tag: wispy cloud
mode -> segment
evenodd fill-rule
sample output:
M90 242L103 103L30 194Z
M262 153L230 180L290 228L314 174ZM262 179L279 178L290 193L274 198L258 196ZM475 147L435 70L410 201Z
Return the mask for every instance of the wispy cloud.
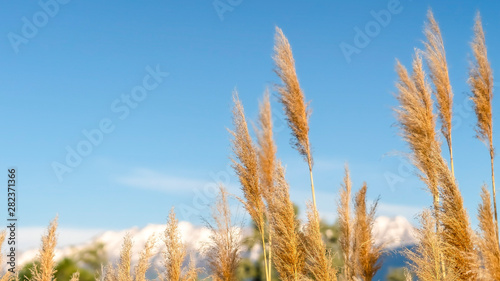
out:
M208 181L179 177L143 168L133 170L129 175L115 177L114 181L120 184L132 187L167 192L189 192L198 188L202 188L209 183Z

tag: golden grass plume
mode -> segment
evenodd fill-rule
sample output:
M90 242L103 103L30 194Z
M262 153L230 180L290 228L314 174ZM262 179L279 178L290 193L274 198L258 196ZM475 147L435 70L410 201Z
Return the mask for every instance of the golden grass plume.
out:
M184 261L186 255L186 251L185 246L182 241L178 227L178 221L175 215L174 208L172 208L169 215L165 231L164 230L163 240L165 247L165 251L162 253L163 257L163 262L166 269L162 279L166 281L179 281L181 277L182 269L182 265Z
M8 270L1 276L0 281L4 281L12 279L13 274L15 276L18 274L16 273L14 274ZM6 237L6 230L4 230L0 232L0 249L2 247ZM3 255L0 255L0 264L3 264Z
M233 96L234 105L233 110L233 125L236 131L229 131L233 137L232 142L232 148L234 155L232 159L234 169L240 181L245 200L241 200L251 217L258 227L260 232L264 232L264 218L265 208L262 195L259 184L259 170L257 154L254 144L249 134L243 106L238 96L236 91Z
M262 194L266 202L271 201L269 197L273 195L274 181L274 177L276 162L276 146L273 137L273 128L271 108L269 93L266 89L262 102L259 104L259 114L256 131L258 147L257 151L259 163L261 188Z
M236 271L240 261L241 246L240 231L232 223L227 197L228 195L222 184L219 188L219 193L217 202L212 211L212 217L215 224L207 223L208 228L211 230L210 241L205 246L203 250L207 258L208 266L210 268L212 280L217 281L236 281Z
M440 185L440 196L442 200L439 212L439 221L441 226L440 235L443 240L443 253L447 263L447 267L451 267L460 280L474 280L476 277L475 269L479 266L479 260L475 248L474 241L475 237L470 225L468 215L463 203L463 198L454 177L449 169L445 160L442 157L437 159L435 164L438 168L438 172Z
M274 153L274 151L269 151L273 147L272 136L272 125L269 125L270 119L270 108L261 107L260 122L263 127L259 139L260 149L258 153L249 133L243 106L238 96L236 91L233 96L234 105L233 110L233 121L234 131L229 131L233 137L232 142L232 149L235 156L232 160L234 169L239 178L244 196L246 200L240 200L244 205L257 227L261 235L263 249L264 253L266 278L270 278L269 266L267 259L265 237L265 213L266 211L263 198L267 197L260 187L260 179L266 184L268 189L272 182L272 177L269 177L269 172L261 169L269 169L275 154L269 155L261 155L265 153ZM268 194L270 190L265 190ZM268 100L268 106L270 107ZM259 164L263 165L259 167Z
M435 115L433 112L433 105L429 87L425 79L421 57L417 51L413 63L413 73L410 77L405 67L397 60L396 70L399 77L399 80L396 86L398 90L397 100L401 103L399 107L395 109L397 122L400 128L402 137L408 144L413 153L411 159L414 164L421 173L420 177L427 186L433 196L435 209L437 209L439 200L437 169L435 163L435 159L441 155L440 143L436 135L435 128Z
M494 215L496 228L496 240L499 241L498 227L498 223L496 199L496 192L494 170L494 159L493 130L492 113L493 85L493 73L487 55L487 49L480 14L477 12L474 28L474 38L471 44L475 60L472 64L469 75L469 82L472 92L472 99L477 119L476 128L476 134L477 138L484 142L489 149L491 166L492 188Z
M356 271L363 281L371 281L381 266L381 262L380 258L382 253L382 245L376 245L372 235L374 221L375 219L375 213L377 205L377 201L367 210L366 198L367 186L365 182L361 189L355 194L355 206L354 237L355 253L357 261Z
M311 167L312 165L312 158L309 140L309 129L308 120L311 112L308 106L305 102L305 98L299 83L295 68L295 64L290 44L280 28L276 27L274 54L273 58L276 66L275 71L282 81L283 85L278 87L279 97L280 102L283 104L288 124L292 131L294 146L305 159Z
M341 188L340 195L340 199L337 210L339 217L339 223L340 233L339 242L343 257L344 264L343 269L343 280L351 280L354 275L355 264L353 250L354 252L353 245L353 231L354 233L353 223L351 218L350 207L352 183L350 178L350 174L348 166L346 164L345 169L345 174Z
M133 280L131 272L131 266L132 248L133 244L131 236L128 232L123 240L122 247L120 253L119 263L116 271L114 272L117 274L116 279L120 281L131 281Z
M436 221L430 210L425 210L420 215L420 219L421 227L415 230L415 235L418 242L414 250L406 250L405 254L411 262L409 266L419 279L423 281L432 280L438 280L436 281L446 280L444 273L442 270L442 255L443 243L435 229Z
M35 266L30 270L33 276L31 280L34 281L52 281L56 272L55 267L54 255L55 255L54 251L57 243L57 236L58 216L55 219L51 221L46 234L42 238L42 242L41 247L37 256L37 260L40 262L39 266Z
M490 280L500 280L500 251L496 237L495 224L494 220L490 193L487 191L486 186L483 186L481 196L482 202L478 208L478 215L480 231L478 243L484 266Z
M71 277L70 281L79 281L80 274L78 273L80 272L75 272Z
M430 8L427 15L428 21L425 26L424 32L427 40L424 44L426 49L425 56L430 72L430 77L434 86L434 92L437 101L438 115L441 122L441 131L447 142L450 155L450 163L453 174L454 172L452 145L452 136L451 132L452 128L452 118L453 94L449 77L444 44L439 27Z
M318 212L309 203L307 212L308 220L304 228L303 243L304 241L304 249L306 261L305 266L307 273L311 276L307 279L319 281L337 281L337 271L333 265L333 256L331 249L327 249L322 237L319 223L320 221Z
M305 97L300 87L295 68L295 64L290 44L280 28L276 27L274 54L273 58L275 62L275 72L282 81L283 85L278 87L279 99L283 106L288 124L292 131L292 143L297 150L304 158L308 164L310 176L313 205L314 209L317 209L316 204L315 193L312 169L313 165L313 161L309 137L309 118L311 111L309 104L305 102Z
M470 70L468 81L471 87L472 93L472 99L474 103L474 108L477 118L477 122L476 127L477 137L488 145L492 145L492 139L493 135L492 126L492 109L493 87L493 75L491 67L487 57L487 51L484 33L479 13L478 13L475 20L474 31L474 38L471 44L475 60Z
M263 198L268 205L274 193L274 174L276 162L276 146L273 137L273 129L271 107L269 97L269 93L266 89L263 100L259 105L259 115L256 128L257 142L258 146L257 151L260 181L260 190ZM265 239L265 231L261 231L261 238L263 247L264 257L266 276L266 280L271 280L272 256L272 249L266 246ZM268 241L270 246L272 243L272 237L270 232L268 230ZM268 253L266 253L266 248L268 249ZM265 211L267 214L267 209Z
M268 207L269 213L269 221L271 232L273 239L272 247L273 255L273 262L276 269L280 276L281 280L286 281L296 281L300 279L304 273L305 259L299 229L299 223L295 216L294 207L289 195L289 187L285 177L285 173L284 169L278 161L275 173L275 182L274 195Z
M151 265L150 260L154 253L154 248L156 240L156 238L154 234L148 238L140 255L139 258L137 265L135 266L134 273L134 281L146 281L146 273L148 269L149 269Z

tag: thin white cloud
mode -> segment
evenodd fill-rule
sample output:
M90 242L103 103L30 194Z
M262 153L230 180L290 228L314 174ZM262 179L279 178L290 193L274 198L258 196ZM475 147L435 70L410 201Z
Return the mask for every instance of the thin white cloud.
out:
M158 172L148 169L141 168L139 169L135 169L130 175L120 176L115 178L115 182L128 186L137 188L154 190L168 192L188 192L197 189L203 188L208 182L199 180L179 177L174 176Z

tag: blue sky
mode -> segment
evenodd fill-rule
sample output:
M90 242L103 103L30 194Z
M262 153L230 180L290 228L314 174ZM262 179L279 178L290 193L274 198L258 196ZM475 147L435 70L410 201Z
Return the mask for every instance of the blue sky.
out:
M474 138L475 117L467 100L469 89L466 83L474 14L479 10L482 14L491 63L494 69L500 68L499 40L500 6L494 1L270 1L95 1L39 2L6 2L1 10L0 71L0 114L3 136L0 140L2 170L17 166L20 227L42 227L58 213L62 228L99 229L119 229L165 222L170 208L175 205L180 219L200 223L199 216L208 214L205 204L211 197L215 181L223 180L232 192L239 194L237 181L229 167L230 144L227 129L231 127L231 93L237 88L249 119L256 119L259 100L265 88L279 82L273 71L272 52L275 25L281 27L291 43L302 88L313 109L310 137L314 152L318 206L323 216L331 220L335 218L336 200L345 162L349 163L355 187L367 180L369 200L380 198L379 215L403 215L410 219L423 207L430 206L431 197L401 155L407 151L394 126L395 58L409 66L415 46L422 48L422 30L427 9L432 8L443 32L455 98L455 125L453 133L456 174L470 215L474 223L481 184L490 183L489 156L483 144ZM281 108L273 99L279 156L286 165L293 200L303 207L310 194L307 166L289 144L289 130L284 126ZM53 168L54 161L66 165L67 146L74 150L87 138L82 132L99 129L103 122L107 131L86 156L59 180ZM340 46L355 45L356 27L364 31L374 20L374 14L391 8L396 10L386 24L373 31L368 43L347 59ZM140 101L128 103L123 98L133 93L141 94ZM48 7L53 16L47 16L40 3L58 3ZM226 5L227 10L218 13L213 4ZM143 84L151 88L145 93L136 92ZM37 29L29 30L24 18ZM495 98L494 107L500 106Z

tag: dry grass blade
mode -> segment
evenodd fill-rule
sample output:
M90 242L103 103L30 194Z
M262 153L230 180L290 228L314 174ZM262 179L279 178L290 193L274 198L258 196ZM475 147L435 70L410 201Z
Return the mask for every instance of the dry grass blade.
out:
M493 87L493 76L491 67L487 57L487 51L484 33L479 12L475 18L474 33L474 38L471 44L475 60L471 67L468 81L471 87L472 93L472 99L477 119L476 130L477 137L487 145L489 149L490 155L492 182L492 186L494 213L496 229L496 240L499 241L497 209L496 200L496 192L494 172L494 157L493 134L492 111Z
M401 129L401 133L404 139L408 144L413 153L412 161L421 173L421 178L428 187L434 199L434 207L438 209L438 183L436 166L433 164L435 158L441 155L440 144L436 137L435 126L435 116L432 109L432 100L428 86L425 80L425 74L423 71L422 62L420 57L417 53L413 63L413 75L410 77L406 69L398 61L396 68L399 79L397 86L398 92L397 99L401 105L395 110L397 120Z
M257 151L260 176L260 189L263 197L268 205L274 193L274 174L276 162L276 146L273 139L273 126L272 121L271 106L269 98L269 93L266 89L263 100L259 106L259 112L258 125L256 129L256 133L258 142L258 149ZM271 271L272 251L270 248L267 255L266 252L265 236L264 231L260 233L263 245L265 267L266 273L266 280L271 280ZM272 245L272 238L269 232L268 237L269 245Z
M404 271L405 280L408 281L413 281L413 278L411 274L406 267Z
M4 240L5 242L6 234L6 230L4 230L0 232L0 247L3 246ZM0 255L0 264L3 264L3 255Z
M442 126L441 130L447 142L449 150L452 173L454 173L452 145L452 137L451 133L452 125L452 118L453 96L452 90L449 78L448 69L443 41L440 30L431 10L429 10L427 15L428 21L425 27L424 32L427 39L425 43L426 53L426 60L430 70L430 76L434 86L438 110L438 115Z
M36 266L31 270L32 276L33 274L32 281L51 281L54 279L55 269L54 252L57 242L57 237L56 233L58 224L58 218L56 217L50 224L47 232L42 238L42 244L38 254L37 258L40 263L38 267Z
M457 276L460 280L476 280L475 270L479 265L479 259L475 250L474 243L474 234L471 229L467 212L463 204L463 199L456 182L444 159L439 158L434 162L438 170L440 186L440 193L442 200L439 216L441 226L440 233L444 243L443 252L449 268L455 266L451 270L456 272Z
M410 267L420 280L425 281L436 280L438 281L445 280L442 270L441 261L443 244L438 234L435 230L436 221L430 211L426 210L420 215L421 228L416 230L416 236L418 243L415 248L415 250L406 250L405 254L411 262Z
M210 242L205 246L204 251L207 257L208 265L211 271L211 276L214 281L236 281L236 271L240 261L241 244L240 237L240 230L233 225L231 220L231 216L227 199L227 191L220 185L220 191L216 205L214 207L212 215L215 225L209 224L207 225L211 231Z
M80 272L75 272L71 277L70 281L79 281L80 274L78 273Z
M313 162L309 138L309 118L311 111L307 103L306 104L304 95L300 87L295 68L295 64L290 44L280 28L276 27L274 54L273 58L276 66L275 71L282 81L283 85L278 87L279 99L283 105L289 127L291 128L293 137L292 142L297 150L304 158L308 164L310 175L313 203L314 209L317 209L316 204L312 171Z
M344 280L351 280L354 275L354 271L355 265L353 253L353 228L350 211L351 191L352 185L349 170L347 164L345 167L345 174L344 179L340 193L340 201L338 205L339 222L340 232L339 243L342 251L344 264L343 273Z
M474 103L474 107L477 117L477 128L476 126L477 137L488 145L492 145L492 109L493 87L493 76L491 67L487 57L487 51L484 34L479 13L476 17L474 29L474 38L471 45L475 60L470 70L469 84L470 84L472 92L472 99Z
M170 212L166 227L164 234L163 241L165 245L165 251L163 252L164 264L166 271L163 277L163 280L168 281L179 281L181 277L182 267L185 258L186 252L185 246L182 241L180 233L178 227L178 221L175 215L173 207Z
M485 268L490 280L500 280L500 251L497 244L495 226L492 207L491 204L491 197L485 186L483 186L481 196L482 202L479 206L478 211L479 226L481 231L478 244Z
M269 197L273 195L275 165L276 161L276 146L273 139L273 130L271 106L267 89L263 99L259 107L258 129L256 130L258 143L258 150L257 152L259 161L260 175L261 189L263 196L266 201L270 201Z
M130 234L126 234L122 245L118 267L116 274L117 274L117 279L120 281L132 281L131 270L131 259L132 251L131 253L133 243Z
M101 266L102 270L101 269L102 273L99 279L102 281L116 281L120 280L118 278L117 272L113 266L112 264L109 264L104 267L105 266Z
M239 178L244 196L246 200L241 200L257 227L261 235L265 261L265 267L266 277L269 277L269 270L267 260L265 240L265 206L263 200L263 194L259 182L260 173L259 164L259 160L266 161L258 156L254 145L248 131L248 127L245 118L243 105L241 103L236 92L233 95L234 106L233 111L233 124L235 128L234 132L229 132L233 135L232 145L232 149L236 159L232 159L234 169ZM270 163L264 162L264 166ZM272 132L271 134L271 142L272 140ZM265 122L268 120L262 120ZM267 126L268 124L263 124Z
M196 267L196 262L193 257L194 256L191 256L189 264L187 271L185 271L180 280L183 281L196 281L198 277L198 272L199 274L202 270L201 269ZM167 280L171 281L168 279L167 279Z
M239 178L245 198L242 202L259 229L260 232L263 232L264 220L264 211L265 209L259 184L259 170L257 154L252 140L249 134L247 124L245 117L243 107L235 91L233 98L234 103L233 114L233 123L235 131L230 131L233 137L232 144L232 149L236 159L232 159L234 169Z
M272 247L273 255L273 262L278 273L283 281L296 281L303 276L305 263L303 249L301 245L301 239L299 231L299 224L295 216L293 204L290 199L288 182L286 182L284 169L281 165L281 163L277 163L277 168L275 172L275 182L274 195L268 207L269 213L269 221L271 232L273 239Z
M358 260L358 266L359 274L362 278L362 280L371 281L378 270L380 269L381 265L380 257L382 253L382 245L375 245L372 233L377 203L376 201L369 210L367 210L366 199L367 186L365 182L362 187L355 196L355 231L354 236L357 260Z
M290 44L280 28L276 27L274 54L274 59L276 67L275 71L284 84L278 88L280 100L284 107L288 123L293 133L295 147L312 167L312 160L308 134L309 130L308 120L310 115L310 110L305 102L305 97L300 87L295 68L295 64Z
M336 276L337 272L333 265L332 256L331 251L327 250L320 231L319 216L310 204L308 204L308 222L304 228L304 245L306 261L306 271L312 276L312 280L321 281L336 281L337 277Z
M149 237L144 246L144 248L140 255L139 260L135 268L134 274L135 276L134 281L146 281L146 273L147 271L150 267L150 260L153 255L153 251L156 240L154 234Z
M10 272L8 269L5 274L0 278L0 281L4 281L9 280L12 278L13 272ZM6 234L6 230L4 230L0 232L0 249L2 245L3 247L4 240L5 242ZM3 257L4 256L0 255L0 264L3 264Z

